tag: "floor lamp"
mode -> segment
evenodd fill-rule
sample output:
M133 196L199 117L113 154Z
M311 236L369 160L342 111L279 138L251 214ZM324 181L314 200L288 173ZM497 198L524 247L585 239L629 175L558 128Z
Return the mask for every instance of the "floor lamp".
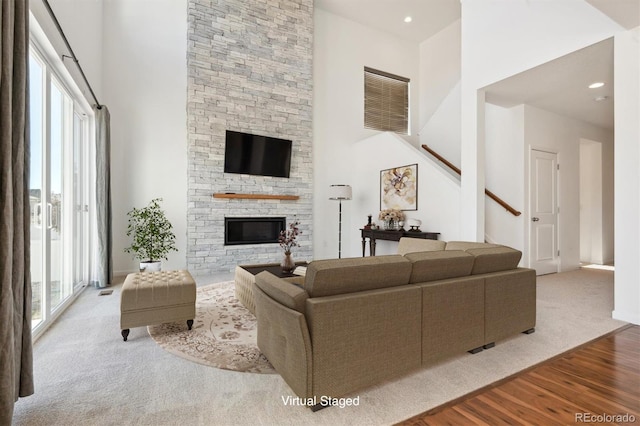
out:
M338 231L339 243L338 258L341 258L341 223L342 209L341 204L342 200L351 200L352 196L352 189L350 185L339 184L335 185L330 185L329 192L329 200L339 200L339 233Z

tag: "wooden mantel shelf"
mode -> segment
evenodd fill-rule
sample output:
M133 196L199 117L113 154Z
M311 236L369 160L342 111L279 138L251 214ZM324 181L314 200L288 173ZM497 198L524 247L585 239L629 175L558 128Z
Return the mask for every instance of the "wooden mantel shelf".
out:
M252 194L230 193L214 193L213 196L215 198L238 199L266 199L289 200L298 200L300 196L294 195L285 195L263 194Z

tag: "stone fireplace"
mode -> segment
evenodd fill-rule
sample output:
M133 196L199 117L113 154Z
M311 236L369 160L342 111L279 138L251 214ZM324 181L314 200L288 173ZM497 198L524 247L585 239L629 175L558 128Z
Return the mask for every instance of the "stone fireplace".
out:
M312 68L313 0L276 0L265 2L188 0L188 80L187 89L188 157L187 266L192 273L202 275L234 270L237 264L280 262L283 250L276 244L259 241L229 244L224 235L230 218L284 218L285 226L294 220L299 220L301 233L294 255L296 260L312 259L312 191L313 175L312 152ZM225 135L228 130L292 140L290 178L270 177L224 173ZM213 193L230 193L254 195L292 195L297 199L233 198L214 198ZM234 225L250 228L258 224Z

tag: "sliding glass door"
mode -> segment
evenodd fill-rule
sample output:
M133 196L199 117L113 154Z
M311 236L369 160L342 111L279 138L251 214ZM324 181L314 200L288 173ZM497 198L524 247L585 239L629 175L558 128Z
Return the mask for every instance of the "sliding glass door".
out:
M32 327L36 332L49 324L59 310L82 285L86 280L87 245L86 241L88 220L87 216L85 184L86 179L87 117L77 110L74 100L37 50L32 46L30 54L30 134L31 148L30 171L31 249L32 305Z

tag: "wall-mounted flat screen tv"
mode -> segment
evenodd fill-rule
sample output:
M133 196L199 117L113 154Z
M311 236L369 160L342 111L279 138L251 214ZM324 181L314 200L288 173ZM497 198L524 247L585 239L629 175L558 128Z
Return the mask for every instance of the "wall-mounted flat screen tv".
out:
M292 141L283 139L256 135L226 130L224 173L231 173L289 178L290 170L292 146Z

